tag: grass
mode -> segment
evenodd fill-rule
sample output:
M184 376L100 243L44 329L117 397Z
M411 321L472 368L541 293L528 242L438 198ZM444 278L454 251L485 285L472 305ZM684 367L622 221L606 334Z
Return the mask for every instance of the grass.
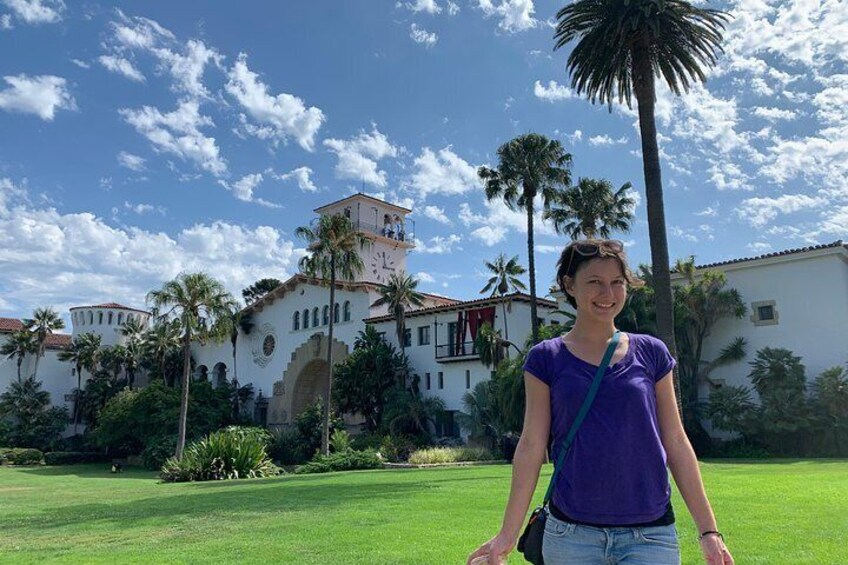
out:
M464 563L465 555L498 530L509 486L511 468L505 465L421 470L382 470L207 483L159 484L152 473L133 469L112 476L102 464L58 467L22 468L0 467L0 563L250 563L441 564ZM759 462L707 462L702 465L705 482L730 547L740 564L835 564L848 562L848 460L798 461L783 460ZM675 498L684 564L700 563L694 527L677 492ZM540 499L552 468L545 466L536 496ZM513 554L510 563L522 563L521 555Z

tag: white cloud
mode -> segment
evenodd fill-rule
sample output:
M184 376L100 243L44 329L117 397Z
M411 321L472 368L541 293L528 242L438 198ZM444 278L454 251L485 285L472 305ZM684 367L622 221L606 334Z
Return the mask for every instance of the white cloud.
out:
M273 96L268 93L268 86L260 80L258 75L248 68L246 54L241 53L233 67L229 70L226 91L236 99L247 113L257 124L250 124L244 115L241 116L243 126L246 132L264 140L272 140L275 144L293 137L304 150L313 151L315 137L325 119L323 112L316 107L306 107L301 99L290 94L282 93Z
M119 164L124 167L137 172L144 170L145 159L139 156L123 151L121 151L117 157Z
M413 274L414 278L423 283L436 283L435 278L427 272L420 272Z
M484 226L477 228L471 232L471 236L486 245L490 247L504 240L508 231L502 226L493 225L495 226Z
M17 18L29 24L33 24L56 23L62 20L62 13L65 9L65 4L60 0L3 0L4 4L11 9Z
M429 14L439 14L442 10L435 0L416 0L414 3L408 2L404 5L413 12L425 12Z
M448 0L447 3L448 13L450 16L454 16L460 12L460 7L455 3L450 0Z
M448 146L434 153L430 148L424 147L421 153L414 161L415 172L411 176L409 188L415 191L422 200L431 194L455 195L482 188L482 182L477 173L478 167L470 164L454 153L452 147Z
M843 238L848 238L848 205L844 205L832 211L829 210L822 214L823 218L820 228L820 232L830 234Z
M753 187L750 182L750 177L743 172L740 166L728 160L723 162L715 161L710 160L711 166L707 169L711 180L720 191L727 190L735 190L752 191Z
M451 234L447 236L436 236L432 238L426 243L422 240L416 241L415 251L419 253L430 254L444 254L451 253L455 250L462 250L457 246L461 241L461 236L455 234Z
M684 229L677 226L670 226L668 230L670 234L674 236L694 243L698 243L698 238L694 235L690 229Z
M309 192L317 192L318 188L313 182L310 177L313 173L312 169L306 166L302 166L282 175L272 175L278 180L288 180L293 178L296 179L298 186L302 191Z
M597 147L598 146L607 146L618 145L627 143L627 138L623 136L617 139L614 139L609 136L604 134L590 137L588 141L590 145Z
M256 203L269 208L282 208L279 204L272 203L263 199L254 197L254 191L258 185L262 183L264 178L262 173L252 173L244 176L240 179L233 183L222 180L217 181L220 185L228 189L238 200Z
M184 100L179 103L178 108L172 112L164 114L154 107L145 106L140 109L119 109L120 115L141 134L148 139L156 150L177 155L182 159L191 161L215 176L221 176L227 172L227 163L219 154L219 149L214 138L205 136L198 128L215 125L210 118L199 113L198 101Z
M0 30L10 30L14 27L11 22L11 14L4 14L0 16Z
M534 248L537 253L546 254L557 253L561 253L564 247L557 245L553 245L537 244Z
M785 120L789 121L797 118L796 113L790 110L786 110L772 107L755 107L752 113L756 116L767 120L773 122L780 120Z
M144 82L146 77L128 60L122 57L111 55L101 55L98 59L102 66L108 70L122 75L131 80L138 82Z
M86 62L79 59L73 58L72 57L71 61L73 64L81 68L86 69L88 69L92 66L90 64Z
M344 140L332 138L323 140L323 144L337 155L338 161L335 168L336 176L341 179L347 179L366 182L381 188L387 186L387 172L378 169L378 161L386 157L396 157L399 150L390 143L387 136L377 130L377 126L373 124L371 133L362 132L357 136L348 140Z
M438 39L436 32L428 32L423 28L419 27L416 23L412 23L410 27L410 38L417 43L424 45L428 48L434 46Z
M761 254L769 252L773 249L771 244L764 242L752 242L747 245L748 249L756 253Z
M698 216L713 217L717 217L718 212L717 208L713 208L712 206L708 206L708 207L701 211L694 213Z
M499 28L507 32L513 33L527 30L538 26L539 22L533 16L535 10L533 0L502 0L496 5L496 0L478 0L479 7L487 17L494 16L500 17Z
M174 34L153 20L142 17L127 17L121 10L116 9L120 22L112 22L115 40L123 46L133 49L151 50L157 45L163 42L171 42L176 40Z
M541 82L537 80L534 84L534 96L552 103L555 102L576 98L576 93L570 88L564 85L560 85L554 80L550 80L547 87L541 84Z
M168 68L169 72L176 82L174 89L179 92L183 92L196 97L209 97L209 92L201 81L207 64L211 61L220 67L223 57L215 50L208 47L201 41L192 39L185 44L185 54L178 53L170 49L162 48L153 49L153 53L158 57L162 65Z
M155 206L148 204L135 204L125 201L124 204L124 208L133 212L139 215L142 215L153 212L157 212L162 215L164 215L166 211L164 207L160 206Z
M452 223L445 213L443 208L440 208L436 206L428 205L422 208L421 211L422 215L435 221L447 225L452 225Z
M762 228L780 214L785 214L807 209L814 209L825 205L829 202L823 197L813 197L802 194L786 194L776 198L757 197L744 200L734 211L740 218L746 221L755 228Z
M13 76L3 76L4 80L11 86L0 92L0 109L15 112L34 114L46 121L52 121L57 109L76 110L76 105L75 101L66 87L66 80L60 77L49 75L29 76L24 74Z
M197 224L170 235L162 232L149 232L136 227L114 228L92 213L63 214L52 208L38 209L19 201L10 206L0 206L0 264L5 265L1 286L4 299L20 312L30 311L36 306L51 304L64 311L70 306L116 300L143 308L145 294L181 272L205 271L222 282L237 297L242 289L262 277L286 278L295 271L298 254L292 242L285 240L277 229L267 226L246 227L219 221L209 224ZM0 180L0 194L5 193Z

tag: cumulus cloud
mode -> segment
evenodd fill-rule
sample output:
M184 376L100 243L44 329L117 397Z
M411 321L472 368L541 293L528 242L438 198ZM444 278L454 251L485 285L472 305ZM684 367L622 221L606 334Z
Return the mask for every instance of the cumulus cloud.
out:
M11 14L4 14L0 16L0 30L10 30L14 27L11 22Z
M535 9L533 0L501 0L497 4L492 0L478 0L478 6L487 17L493 16L500 17L499 28L510 33L514 33L527 30L535 27L540 24L533 16Z
M758 197L747 199L741 202L740 206L734 210L737 216L746 221L755 228L762 228L780 214L787 214L806 209L815 209L827 204L827 199L818 196L814 197L803 194L786 194L776 198L764 197Z
M217 177L227 173L227 162L221 157L215 138L206 136L200 131L200 127L215 126L210 117L200 114L198 101L183 100L173 112L163 114L159 109L147 105L139 109L119 109L120 115L141 134L151 142L155 150L175 155L184 160L189 160Z
M553 80L549 81L547 86L544 86L538 79L534 84L534 95L538 98L545 100L551 103L571 99L577 97L576 93L570 88L559 84Z
M467 227L474 228L470 233L471 237L488 246L492 246L504 240L508 234L512 232L526 234L527 230L527 215L522 209L510 210L502 200L497 199L490 201L484 200L485 213L475 213L467 202L460 204L459 220ZM536 236L549 236L558 237L551 224L542 220L541 197L537 197L534 203L534 232Z
M229 79L226 85L226 91L238 101L246 113L241 115L242 125L247 133L264 140L270 140L275 143L284 142L290 137L294 138L302 148L309 151L313 151L315 137L325 119L323 112L315 106L307 108L300 98L286 93L281 93L274 96L268 93L269 87L259 79L259 76L247 67L247 55L242 52L228 74ZM255 123L248 122L247 117L251 118Z
M413 165L415 170L411 177L408 189L413 191L423 199L432 194L455 195L478 189L483 185L477 173L478 166L470 164L454 153L452 147L448 146L434 153L430 148L424 147L420 155L414 159Z
M387 172L378 169L378 161L387 157L396 157L399 150L389 142L388 137L379 131L374 124L370 133L362 132L355 137L347 140L332 138L323 140L324 146L337 155L338 161L335 168L336 176L341 179L347 179L366 182L380 188L387 186Z
M128 169L138 172L144 170L145 159L139 156L122 151L118 154L117 159L120 165Z
M72 57L71 62L78 67L85 69L89 69L91 66L90 64L86 62L79 59L73 58Z
M423 28L419 27L416 23L412 23L410 27L410 38L417 43L425 46L426 47L432 47L437 42L438 38L437 34L434 32L428 32Z
M212 62L219 67L223 58L216 50L206 46L202 41L192 39L186 42L183 53L164 48L157 48L152 51L159 59L161 64L166 67L175 81L174 89L178 92L184 92L195 97L208 97L209 93L202 81L203 75L207 65Z
M421 210L421 214L426 217L440 223L447 225L452 225L452 223L445 213L444 209L436 206L430 205L426 205Z
M281 208L282 206L254 196L254 190L263 182L264 178L262 173L252 173L244 176L240 179L232 183L220 179L218 183L227 189L238 199L242 201L256 203L269 208Z
M229 291L238 297L242 288L263 277L286 278L295 271L299 252L277 229L269 226L246 227L219 221L209 224L197 224L174 233L150 232L136 227L116 228L92 213L64 214L52 208L34 208L17 195L6 201L0 196L0 263L6 267L0 283L0 293L17 313L29 312L36 306L51 304L63 311L74 305L118 300L142 308L146 293L182 272L205 271L222 282ZM8 194L8 179L0 182L0 195Z
M413 277L420 282L425 283L436 283L435 278L431 274L422 271L414 274Z
M610 146L623 144L627 144L627 138L623 136L617 139L612 138L605 134L590 137L588 141L590 145L595 147L602 146Z
M439 14L442 10L435 0L417 0L413 3L408 1L405 5L408 9L414 12L424 12L430 14Z
M451 253L455 250L462 250L458 246L462 239L458 234L451 234L447 236L437 236L430 238L426 243L422 240L416 241L415 251L419 253L430 254L446 254Z
M287 173L280 175L271 173L274 179L285 181L291 179L295 179L300 189L306 192L317 192L318 188L314 183L310 177L313 173L313 170L309 167L303 166L295 169Z
M771 122L775 122L780 120L784 120L788 121L796 119L797 115L794 111L770 107L757 107L753 109L753 114L758 117L765 119Z
M0 109L7 111L34 114L46 121L52 121L57 110L61 109L70 110L76 110L76 103L66 86L66 79L51 75L28 76L24 74L3 77L9 87L0 91Z
M108 70L122 75L131 80L138 82L144 82L146 77L128 60L122 57L111 55L101 55L98 59L102 66Z
M56 23L62 20L62 14L65 9L65 3L61 0L2 0L2 3L12 10L16 18L28 24L36 24Z

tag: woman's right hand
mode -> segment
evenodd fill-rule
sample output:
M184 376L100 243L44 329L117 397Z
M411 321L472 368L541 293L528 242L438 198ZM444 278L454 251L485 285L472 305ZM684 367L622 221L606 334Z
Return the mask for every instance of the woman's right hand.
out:
M515 546L516 540L508 536L501 532L497 535L482 545L476 550L470 554L465 565L472 565L472 561L480 557L484 556L488 558L488 565L505 565L509 555Z

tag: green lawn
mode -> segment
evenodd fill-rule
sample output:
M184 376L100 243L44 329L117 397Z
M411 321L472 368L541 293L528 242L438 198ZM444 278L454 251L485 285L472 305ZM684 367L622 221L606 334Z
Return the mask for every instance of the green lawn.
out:
M463 563L468 552L497 531L509 486L510 467L504 465L463 468L358 472L211 483L157 484L152 473L136 470L113 476L101 465L34 468L0 468L0 563L243 563L446 564ZM848 461L707 462L703 464L704 479L726 537L740 564L848 564ZM699 563L694 529L679 496L675 495L684 564ZM551 468L546 465L537 495L540 499ZM516 553L509 563L523 562Z

